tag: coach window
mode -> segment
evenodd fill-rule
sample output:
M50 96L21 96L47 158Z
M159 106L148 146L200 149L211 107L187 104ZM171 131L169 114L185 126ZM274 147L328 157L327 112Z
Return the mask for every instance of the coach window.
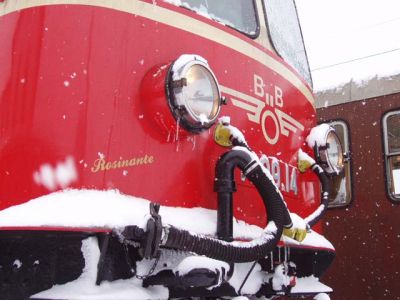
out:
M288 63L297 70L302 77L312 86L312 81L301 30L298 18L296 6L293 0L264 0L264 9L271 42L277 53Z
M336 176L332 177L331 182L332 182L330 198L329 207L337 207L344 206L348 205L351 201L351 167L351 163L349 159L350 152L349 139L349 131L348 127L346 123L342 121L333 121L329 123L335 130L341 142L345 156L345 161L344 168L340 174Z
M393 111L395 112L390 112L384 115L383 120L384 139L385 153L386 171L387 185L388 193L392 200L400 201L400 111Z
M255 38L258 34L258 24L254 1L250 0L180 0L182 6L215 20L244 33L249 36ZM167 2L175 3L171 0L167 0Z

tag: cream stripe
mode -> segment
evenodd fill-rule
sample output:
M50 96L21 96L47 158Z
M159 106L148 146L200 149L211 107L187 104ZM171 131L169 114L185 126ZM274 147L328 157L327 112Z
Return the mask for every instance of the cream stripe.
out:
M222 92L230 95L247 101L255 105L259 105L260 102L263 103L263 101L251 96L240 92L224 86L220 86L221 93Z
M208 24L179 13L145 2L134 0L6 0L0 6L0 16L23 9L45 5L64 4L75 4L97 6L113 9L137 15L187 31L235 50L259 62L282 76L299 89L314 107L314 98L312 94L303 82L290 70L284 65L256 47L235 36Z

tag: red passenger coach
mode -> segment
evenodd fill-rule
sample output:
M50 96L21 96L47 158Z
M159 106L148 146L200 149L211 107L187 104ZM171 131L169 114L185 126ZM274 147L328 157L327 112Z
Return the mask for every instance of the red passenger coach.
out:
M345 171L337 178L332 190L330 205L335 208L326 214L326 234L337 247L337 256L341 258L333 263L325 279L336 290L334 299L400 299L399 273L398 264L400 257L399 251L400 227L399 213L400 189L400 74L386 77L375 77L360 84L355 80L338 88L319 92L317 105L319 121L329 122L335 127L339 136L350 159L346 165ZM338 288L344 286L352 287L349 289ZM351 229L344 233L343 228Z
M274 296L317 296L324 300L332 290L318 280L333 260L335 249L323 236L318 223L327 206L330 180L343 168L343 151L333 128L326 124L317 126L309 70L294 1L226 1L188 0L152 1L132 0L22 1L6 0L0 2L0 292L4 299L46 298L69 299L91 295L145 299L192 297L232 297L241 295ZM119 295L110 294L114 285Z

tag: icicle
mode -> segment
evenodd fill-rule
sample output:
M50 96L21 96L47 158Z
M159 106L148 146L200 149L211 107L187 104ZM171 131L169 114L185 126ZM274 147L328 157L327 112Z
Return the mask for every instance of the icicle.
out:
M175 138L176 143L177 141L176 146L176 152L179 152L179 136L180 122L180 118L178 118L177 121L176 131Z
M194 136L188 136L186 140L187 140L187 141L192 143L192 151L194 151L196 144L196 137Z
M272 250L270 254L271 262L271 270L274 270L273 256L273 252Z
M279 246L278 249L278 262L281 263L281 250L280 252L281 248Z
M168 142L170 142L171 133L170 129L168 132L167 141Z

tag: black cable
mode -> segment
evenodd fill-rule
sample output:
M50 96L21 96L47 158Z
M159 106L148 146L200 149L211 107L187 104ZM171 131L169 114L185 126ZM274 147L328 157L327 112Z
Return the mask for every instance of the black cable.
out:
M398 51L400 50L400 48L395 48L397 49L393 49L386 51L377 53L362 57L357 58L350 60L337 63L329 65L316 68L310 71L312 71L312 72L320 70L329 68L340 65L350 63L356 61L365 59L381 55L393 52Z

